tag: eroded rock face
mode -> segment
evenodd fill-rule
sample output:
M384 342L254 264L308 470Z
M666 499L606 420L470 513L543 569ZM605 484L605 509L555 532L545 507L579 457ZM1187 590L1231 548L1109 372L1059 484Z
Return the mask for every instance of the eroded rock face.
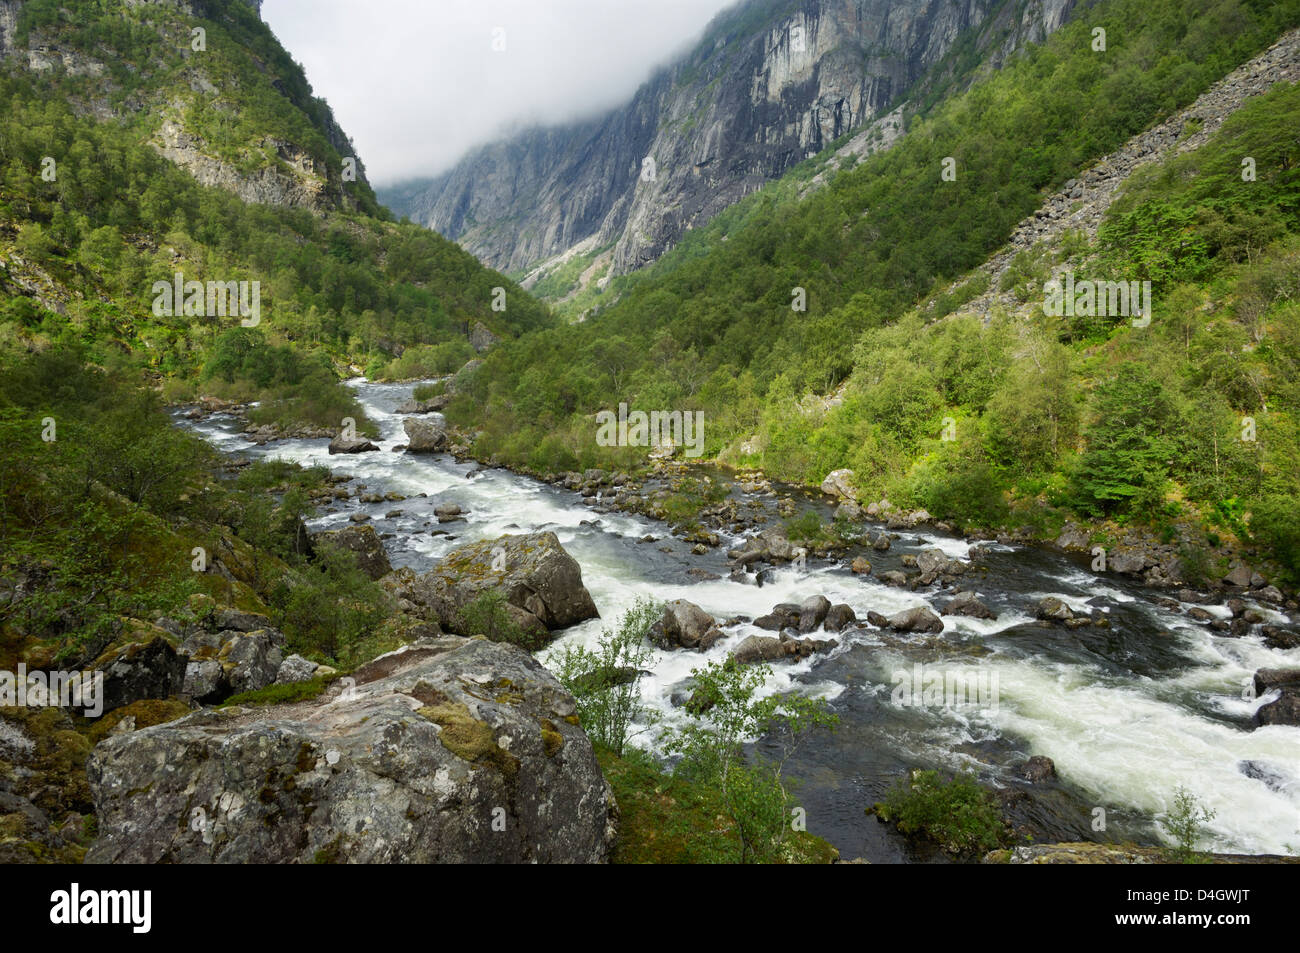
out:
M315 700L267 709L231 709L197 713L168 724L111 737L96 748L87 769L101 832L86 858L94 863L276 863L347 862L370 863L496 862L589 863L607 861L616 831L617 809L584 732L574 724L574 700L537 661L519 648L478 639L444 637L420 642L379 658L353 673L355 687L339 683Z
M425 606L452 632L462 627L461 609L488 590L499 589L514 612L516 622L532 631L558 630L600 616L591 596L582 582L581 567L563 548L553 532L544 532L475 542L449 552L438 566L414 580L408 595L416 603Z

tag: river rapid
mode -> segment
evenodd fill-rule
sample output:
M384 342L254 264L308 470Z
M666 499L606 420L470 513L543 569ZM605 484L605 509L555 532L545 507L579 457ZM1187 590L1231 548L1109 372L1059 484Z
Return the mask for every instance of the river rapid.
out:
M943 855L912 845L863 810L911 768L969 769L1008 794L1012 817L1043 840L1163 841L1158 822L1181 786L1214 812L1201 849L1241 853L1300 853L1300 727L1252 727L1253 711L1271 697L1251 700L1243 690L1258 668L1300 666L1300 650L1270 650L1259 634L1230 638L1160 604L1167 596L1117 575L1093 574L1086 558L1042 548L983 543L977 567L960 581L999 615L996 621L946 615L941 636L899 636L871 628L836 635L840 648L796 662L775 662L765 692L797 691L826 698L840 718L840 729L806 738L786 765L785 774L797 778L809 830L831 841L845 857L877 861L943 862ZM860 619L926 604L938 611L952 592L907 591L849 572L850 557L775 570L761 587L729 581L726 551L740 540L729 537L702 556L657 521L591 506L578 493L446 455L410 455L390 449L407 441L396 407L409 397L414 384L380 384L351 381L367 415L381 427L380 452L330 457L325 439L288 440L257 446L240 434L240 421L226 414L183 423L226 452L249 458L279 458L350 474L365 488L308 523L314 531L341 527L358 511L369 514L393 565L424 571L460 544L510 533L552 530L577 562L602 617L565 631L555 645L591 644L639 598L690 600L720 620L740 615L756 618L779 604L818 595L852 606ZM724 656L749 634L772 634L740 623L707 652L657 651L641 686L644 704L670 725L687 717L671 700L689 686L690 669ZM990 704L894 705L895 688L921 663L926 675L972 675L997 689ZM888 553L865 551L876 573L900 567L902 555L936 547L951 557L968 558L973 544L923 526L902 532ZM1105 611L1111 627L1071 630L1034 624L1034 605L1051 594L1080 612ZM1052 757L1059 779L1031 786L1020 779L1019 768L1031 754ZM458 503L467 519L439 526L432 510L441 503ZM782 493L830 520L824 500L793 490ZM406 495L403 503L361 503L361 493ZM1291 624L1276 608L1246 599L1274 623ZM1227 618L1227 607L1210 605L1208 611ZM756 741L776 752L777 738ZM653 730L637 741L654 747ZM701 581L699 569L721 577Z

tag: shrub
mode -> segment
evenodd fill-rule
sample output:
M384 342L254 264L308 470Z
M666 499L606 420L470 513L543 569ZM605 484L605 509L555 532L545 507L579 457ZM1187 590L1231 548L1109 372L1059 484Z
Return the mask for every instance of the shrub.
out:
M662 606L642 598L621 618L616 628L603 630L594 651L578 646L569 645L550 662L559 680L575 697L579 719L591 740L622 758L632 733L632 724L645 715L638 686L642 670L654 655L646 645L647 632L662 613Z
M981 854L1005 845L1009 840L1009 830L992 795L967 774L959 774L947 782L942 781L938 771L913 771L909 779L898 781L882 801L867 810L887 822L894 821L902 833L930 838L952 853L963 855Z

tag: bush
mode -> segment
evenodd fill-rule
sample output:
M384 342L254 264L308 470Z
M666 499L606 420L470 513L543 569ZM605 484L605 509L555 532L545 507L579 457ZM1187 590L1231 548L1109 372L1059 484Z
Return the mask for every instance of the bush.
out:
M654 656L646 644L648 630L662 614L662 606L642 598L622 617L614 630L603 629L594 651L578 646L568 645L559 655L548 661L561 683L575 697L579 719L591 740L622 758L632 733L632 724L645 714L638 687L642 669Z
M744 666L730 658L693 670L698 696L709 700L712 704L687 707L694 722L668 735L667 750L681 757L674 773L690 781L712 785L718 791L735 834L733 862L748 863L782 862L789 859L791 836L795 829L791 821L792 798L789 783L782 775L782 767L803 736L816 727L831 728L839 723L823 700L794 695L756 699L754 695L772 673L766 665ZM767 759L755 753L747 760L742 747L747 740L773 732L783 745L781 760Z
M1009 830L1000 813L994 797L968 774L959 774L947 782L942 781L937 771L913 771L908 780L900 780L881 801L867 810L887 822L894 821L902 833L927 837L952 853L962 855L982 854L1007 844L1010 839Z
M460 609L460 622L463 635L470 636L481 635L492 641L510 643L532 651L543 647L548 639L545 635L528 631L519 626L510 612L504 595L498 589L486 590Z

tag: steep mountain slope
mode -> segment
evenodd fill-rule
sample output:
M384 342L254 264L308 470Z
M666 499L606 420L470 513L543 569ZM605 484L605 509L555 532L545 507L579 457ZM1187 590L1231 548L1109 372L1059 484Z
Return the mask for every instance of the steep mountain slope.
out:
M778 477L818 485L833 469L852 468L862 501L881 495L969 525L1009 525L1052 534L1067 517L1166 521L1185 513L1208 522L1207 536L1255 538L1300 577L1298 491L1296 286L1297 160L1294 42L1270 43L1300 22L1300 4L1203 0L1193 10L1171 0L1103 0L1048 39L933 111L892 146L844 172L810 162L716 217L652 266L620 280L619 299L581 324L534 336L491 355L451 417L481 428L480 449L546 471L628 463L634 448L599 448L593 414L623 402L644 409L702 412L707 451ZM1067 267L1081 280L1151 281L1155 308L1149 326L1083 310L1065 320L1045 313L1042 283ZM1132 178L1129 198L1111 206L1094 234L1086 205L1144 159L1159 159L1181 137L1194 151ZM990 273L974 271L996 254L997 288L1017 304L944 320L990 291ZM1078 225L1035 249L1035 222L1068 218ZM1168 127L1159 125L1208 90L1208 99ZM1096 28L1108 31L1105 55L1090 46ZM1204 561L1215 541L1189 554Z
M749 0L718 17L691 55L651 78L626 106L604 116L562 128L537 128L479 150L436 180L383 190L387 206L454 239L493 266L516 274L576 248L589 265L599 257L612 276L628 273L657 258L683 234L881 113L893 109L910 90L921 94L986 56L994 66L1011 50L1043 38L1062 24L1074 6L1073 0L978 0L960 5L937 0Z
M123 354L167 379L175 397L184 396L204 375L206 386L246 397L270 391L288 403L283 412L334 427L351 398L333 389L331 364L413 376L454 368L472 356L471 332L479 324L496 336L547 325L547 311L501 275L486 270L456 245L417 226L394 224L375 201L358 160L351 182L351 146L286 52L243 0L179 2L5 0L0 11L0 94L7 105L0 128L0 352L31 351L66 343L81 346L98 363ZM185 281L235 283L258 289L259 314L238 316L204 302L159 309L155 282L172 282L179 273Z

